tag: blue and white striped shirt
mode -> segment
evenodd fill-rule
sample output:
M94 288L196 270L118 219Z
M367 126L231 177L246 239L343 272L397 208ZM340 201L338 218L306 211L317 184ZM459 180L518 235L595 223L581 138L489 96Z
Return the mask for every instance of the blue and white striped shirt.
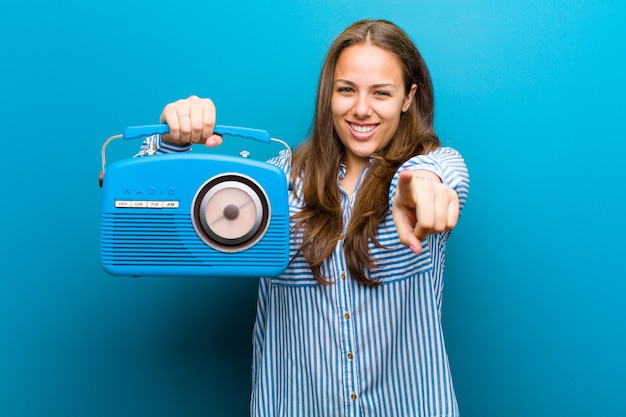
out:
M256 319L253 335L253 350L251 415L255 417L392 417L446 417L459 416L442 332L441 311L446 242L450 232L430 235L422 242L423 250L419 257L400 243L392 220L391 205L396 191L398 173L407 168L428 170L438 175L444 183L458 193L462 209L469 191L469 177L463 158L455 149L441 147L429 154L413 157L400 168L394 177L389 192L390 211L379 227L378 235L382 248L370 243L370 250L379 268L367 272L370 278L381 282L380 286L366 287L351 279L347 269L342 240L322 266L322 273L333 281L332 285L321 285L316 282L305 259L299 254L280 277L260 279ZM169 152L175 148L160 148L158 138L148 138L139 154ZM342 193L343 225L348 225L354 199ZM290 213L295 214L302 208L302 201L290 193ZM297 253L299 238L292 235L290 245L291 258ZM269 161L285 169L287 164L286 154ZM301 197L301 183L295 183L296 195Z

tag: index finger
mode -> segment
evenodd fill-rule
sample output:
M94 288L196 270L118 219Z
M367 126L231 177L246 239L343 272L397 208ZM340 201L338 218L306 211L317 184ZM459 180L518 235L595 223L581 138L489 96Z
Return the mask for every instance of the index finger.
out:
M416 200L413 191L412 183L413 175L410 170L406 169L400 173L398 180L397 187L397 194L396 196L400 198L399 202L404 205L413 208L416 206Z

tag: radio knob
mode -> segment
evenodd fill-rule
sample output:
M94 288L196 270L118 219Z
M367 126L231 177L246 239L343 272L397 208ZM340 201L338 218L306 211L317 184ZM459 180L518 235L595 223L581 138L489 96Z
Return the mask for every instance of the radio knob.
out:
M237 206L231 205L229 205L224 208L224 217L229 220L232 220L236 219L239 215L239 210Z

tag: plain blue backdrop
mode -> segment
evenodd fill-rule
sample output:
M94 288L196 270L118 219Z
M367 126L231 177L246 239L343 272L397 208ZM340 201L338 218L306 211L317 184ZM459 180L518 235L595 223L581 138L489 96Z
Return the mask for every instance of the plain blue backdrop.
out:
M626 414L626 302L624 191L626 64L626 6L622 0L436 1L413 0L363 1L128 1L90 2L61 0L10 2L0 4L0 112L2 139L0 158L2 249L0 268L0 416L243 416L247 414L256 283L255 279L124 278L107 276L99 266L98 254L100 146L105 139L129 126L156 122L164 103L193 94L214 98L220 123L266 129L295 146L307 135L311 120L317 77L326 48L343 27L360 18L388 18L404 28L420 48L432 72L437 101L436 128L444 143L462 151L473 176L470 199L450 243L444 300L444 325L461 412L466 417L591 416ZM114 143L109 156L113 160L131 156L139 143ZM265 158L268 150L252 144L253 157Z

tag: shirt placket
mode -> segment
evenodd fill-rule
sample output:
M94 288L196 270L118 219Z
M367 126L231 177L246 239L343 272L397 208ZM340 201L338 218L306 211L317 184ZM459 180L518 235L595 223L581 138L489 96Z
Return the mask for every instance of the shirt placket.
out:
M335 269L336 277L335 282L338 307L341 350L341 359L343 378L344 383L342 388L345 401L345 416L355 417L359 415L359 391L356 368L356 354L354 351L355 342L354 327L354 311L352 299L352 283L349 277L343 249L343 239L341 239L338 244L335 250ZM342 199L342 208L344 224L342 233L344 233L349 220L352 207L347 195L343 192Z

